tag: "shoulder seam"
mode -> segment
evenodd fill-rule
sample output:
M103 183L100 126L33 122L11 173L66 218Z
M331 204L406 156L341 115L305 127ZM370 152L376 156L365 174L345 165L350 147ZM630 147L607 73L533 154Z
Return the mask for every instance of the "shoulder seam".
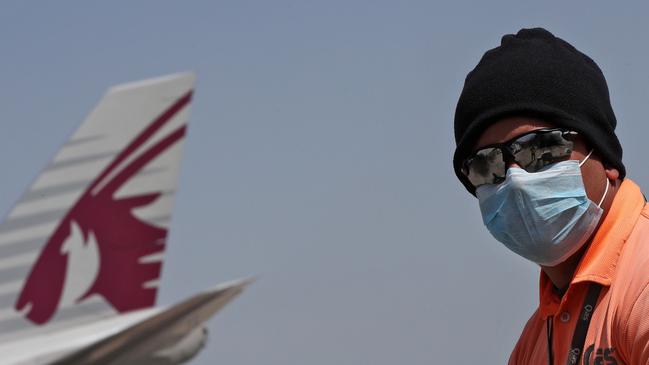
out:
M631 342L629 340L628 342L629 330L629 322L631 315L634 311L638 302L639 298L646 292L649 287L649 281L647 282L646 282L643 288L639 292L633 301L633 304L630 309L627 315L626 316L626 320L623 322L625 326L624 329L623 334L624 342L628 344ZM626 355L630 355L626 357L628 357L631 355L629 354Z
M642 208L640 212L640 214L646 218L649 218L649 203L645 202L645 203Z

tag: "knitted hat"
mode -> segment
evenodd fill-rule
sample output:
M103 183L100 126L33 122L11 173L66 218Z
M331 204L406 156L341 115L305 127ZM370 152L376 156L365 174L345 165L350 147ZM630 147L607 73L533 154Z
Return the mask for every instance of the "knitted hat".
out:
M536 117L559 127L564 127L579 133L604 161L605 165L617 168L622 179L626 174L622 159L622 148L614 132L617 121L611 106L606 80L595 62L568 43L542 28L520 30L516 35L504 35L500 46L486 52L476 67L468 74L456 108L454 124L456 145L453 161L455 172L470 193L475 194L475 189L461 171L463 161L471 154L479 137L490 124L509 116L519 116Z

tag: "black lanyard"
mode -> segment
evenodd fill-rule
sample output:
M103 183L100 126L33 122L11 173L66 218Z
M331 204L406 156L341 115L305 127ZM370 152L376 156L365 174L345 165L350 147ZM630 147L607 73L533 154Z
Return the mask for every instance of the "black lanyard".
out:
M592 316L594 310L602 288L599 284L592 283L589 287L574 331L570 349L569 350L567 358L567 365L577 365L581 357L588 329ZM549 365L554 365L554 356L552 348L553 317L551 316L547 318L546 324L548 345L548 361Z

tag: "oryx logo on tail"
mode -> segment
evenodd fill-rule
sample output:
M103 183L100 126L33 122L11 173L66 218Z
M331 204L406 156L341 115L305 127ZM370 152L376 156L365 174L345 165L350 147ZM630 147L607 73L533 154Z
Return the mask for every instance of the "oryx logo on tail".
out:
M154 304L157 290L156 286L147 284L159 279L161 268L161 261L142 259L164 252L167 230L143 220L134 214L134 209L146 207L157 201L165 192L160 189L120 198L115 193L155 159L183 139L186 131L186 124L170 130L163 129L174 116L190 102L192 93L188 92L161 114L124 148L92 182L64 216L47 241L31 270L15 304L15 308L36 324L46 323L54 316L61 303L68 301L79 303L93 295L102 296L116 311L121 312L148 307ZM68 273L73 265L91 265L85 272L87 276L70 279Z

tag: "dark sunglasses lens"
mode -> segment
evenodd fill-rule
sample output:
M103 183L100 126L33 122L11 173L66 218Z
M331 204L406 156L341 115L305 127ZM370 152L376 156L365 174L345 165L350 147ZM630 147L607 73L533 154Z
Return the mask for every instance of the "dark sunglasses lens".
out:
M492 184L501 182L504 179L506 170L505 167L505 163L501 149L497 148L487 148L480 150L466 161L464 172L471 183L476 187L485 184Z
M515 141L510 145L511 151L515 161L528 172L535 172L550 164L563 160L569 157L573 148L573 142L564 137L565 132L558 130L545 132L533 133L523 136Z

